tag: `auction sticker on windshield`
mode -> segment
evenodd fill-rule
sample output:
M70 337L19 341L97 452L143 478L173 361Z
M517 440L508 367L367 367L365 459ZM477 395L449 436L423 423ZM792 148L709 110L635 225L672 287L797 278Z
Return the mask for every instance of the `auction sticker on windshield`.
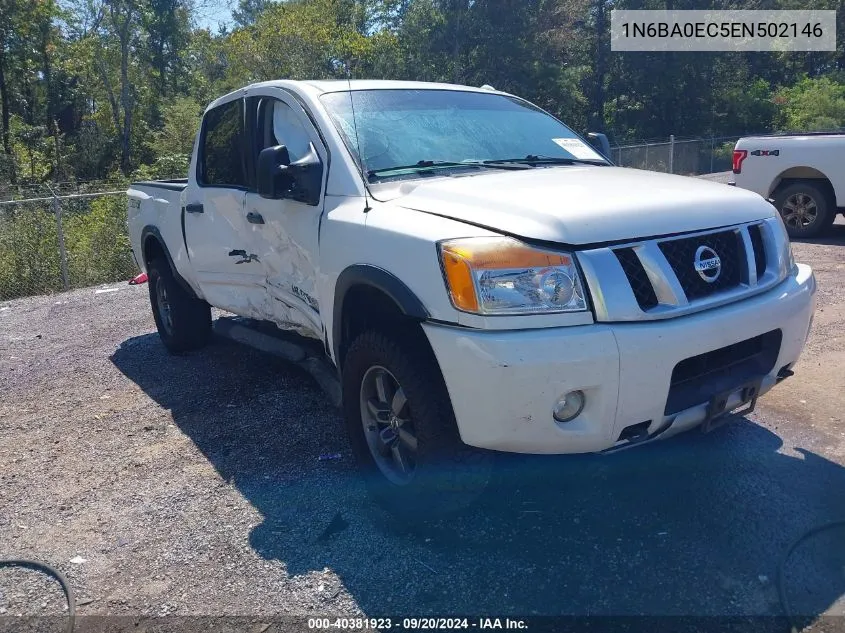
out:
M602 160L601 156L587 144L577 138L553 138L552 141L571 154L575 159L585 159Z

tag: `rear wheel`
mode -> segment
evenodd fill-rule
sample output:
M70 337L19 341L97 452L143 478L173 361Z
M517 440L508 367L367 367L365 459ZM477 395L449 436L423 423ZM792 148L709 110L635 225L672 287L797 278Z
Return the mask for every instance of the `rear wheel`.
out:
M148 279L150 299L153 314L159 334L166 348L172 353L180 353L201 348L207 344L211 336L211 317L210 306L204 301L191 296L176 280L167 262L161 259L155 259L148 267Z
M461 443L447 391L435 359L417 331L408 327L388 334L371 330L359 336L352 344L346 356L343 374L343 405L351 446L371 496L388 510L407 518L418 518L451 513L469 506L486 488L492 472L492 454Z
M786 186L775 195L775 205L782 217L788 233L790 237L799 238L810 238L819 235L831 225L835 218L835 209L829 193L824 187L811 181L802 181Z

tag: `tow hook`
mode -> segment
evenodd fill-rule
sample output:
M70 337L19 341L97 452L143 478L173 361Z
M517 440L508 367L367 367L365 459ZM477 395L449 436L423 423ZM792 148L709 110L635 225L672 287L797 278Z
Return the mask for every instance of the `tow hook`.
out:
M794 376L794 372L785 365L778 373L776 379L776 384L779 383L787 378Z

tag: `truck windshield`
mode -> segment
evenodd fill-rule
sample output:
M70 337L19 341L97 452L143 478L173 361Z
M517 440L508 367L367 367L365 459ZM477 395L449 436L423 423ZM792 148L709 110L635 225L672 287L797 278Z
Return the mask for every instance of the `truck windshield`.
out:
M490 163L519 162L526 166L567 165L586 162L606 164L602 156L562 123L521 99L493 93L424 89L349 90L325 94L320 98L350 150L359 160L370 181L410 177L433 173L432 165L438 166L437 172L458 169L477 169ZM353 105L358 138L353 122Z

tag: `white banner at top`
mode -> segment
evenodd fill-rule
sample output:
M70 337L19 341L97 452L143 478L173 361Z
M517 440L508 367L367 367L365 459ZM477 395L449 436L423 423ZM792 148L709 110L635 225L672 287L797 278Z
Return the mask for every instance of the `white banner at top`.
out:
M787 52L792 51L836 51L836 10L728 10L724 11L708 10L611 10L611 51L693 52L716 51Z

